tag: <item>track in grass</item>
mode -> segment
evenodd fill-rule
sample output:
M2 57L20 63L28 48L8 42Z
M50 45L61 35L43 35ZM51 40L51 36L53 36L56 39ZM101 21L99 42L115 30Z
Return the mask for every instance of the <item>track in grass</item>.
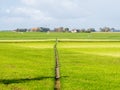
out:
M106 41L102 42L98 41L87 42L81 41L83 42L71 42L61 41L58 46L60 62L61 68L60 66L61 76L60 81L61 87L59 87L63 90L119 90L120 88L120 57L120 43L119 41L115 42ZM5 90L53 90L54 88L54 79L55 81L54 74L54 65L54 49L53 51L54 42L48 41L50 42L44 41L46 42L26 42L18 43L20 42L15 43L15 42L0 43L0 89ZM67 75L67 78L62 77Z
M37 81L42 83L42 81L45 81L45 79L51 80L49 79L54 79L54 76L52 75L49 76L49 74L50 72L52 73L54 71L50 71L49 73L45 71L50 70L47 68L50 68L54 66L54 65L50 63L50 62L51 61L50 57L51 54L53 58L52 51L54 51L55 55L56 64L55 69L55 85L54 89L56 90L60 90L60 75L59 70L58 55L57 46L57 42L56 41L55 46L53 42L49 41L40 41L34 42L30 41L26 41L22 40L24 41L4 41L0 43L1 48L0 49L1 57L0 55L1 59L0 61L2 62L5 62L6 65L9 63L11 67L14 67L14 72L11 71L13 69L9 69L10 73L7 72L5 66L4 68L4 63L3 64L1 63L1 67L2 65L4 69L3 68L4 72L3 75L6 74L7 76L7 78L4 77L0 75L0 88L4 89L8 89L12 88L11 86L12 84L14 88L15 87L19 89L25 88L26 90L28 89L30 90L35 89L35 86L39 89L42 88L40 89L48 90L46 89L53 90L51 89L52 85L49 84L49 81L48 81L46 85L43 85L44 83L42 85L41 83L39 87L38 86L39 83L37 83L34 86L33 85L25 87L23 85L22 87L17 84L23 84L31 82L35 83L34 81ZM31 73L35 73L36 71L37 76L35 76ZM10 87L3 87L2 88L1 84L4 86L6 85ZM14 75L12 74L14 74L15 71L18 74ZM48 65L47 67L44 67L45 64ZM19 68L20 70L18 70L18 66L22 67L20 68ZM54 45L54 50L52 50L53 45ZM28 74L24 76L23 77L24 73ZM13 75L14 76L10 76L9 78L9 74ZM48 89L47 87L45 86L47 85L49 85ZM49 50L52 53L48 53ZM42 59L44 61L42 61L38 59ZM23 73L21 73L19 77L19 74L21 72ZM49 62L50 66L48 63L47 62ZM29 76L26 76L28 75L29 72ZM8 63L6 63L7 60ZM34 62L38 61L37 62L37 63ZM13 64L13 63L15 64L14 66ZM21 71L23 69L23 72ZM42 73L43 71L45 73ZM50 61L49 61L46 60L50 60ZM40 67L39 65L40 62ZM25 69L27 69L27 70L24 70ZM22 64L21 62L22 60ZM23 67L22 66L23 63ZM34 69L33 67L34 65ZM2 73L1 71L0 73ZM8 51L10 52L7 52ZM12 63L12 66L11 65ZM38 72L40 73L37 73ZM42 74L42 77L41 75Z
M55 58L55 86L54 90L60 90L60 74L59 61L59 57L57 47L58 40L56 38L56 42L54 46Z

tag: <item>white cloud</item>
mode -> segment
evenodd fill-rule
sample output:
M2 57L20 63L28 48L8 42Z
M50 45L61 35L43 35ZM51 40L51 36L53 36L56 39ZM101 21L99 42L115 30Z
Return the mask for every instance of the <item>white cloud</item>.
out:
M91 14L88 10L83 8L82 6L81 8L81 5L78 0L59 0L61 1L57 0L29 0L31 1L27 0L22 0L22 4L23 2L26 6L27 4L27 7L31 7L35 9L35 8L41 10L44 14L45 15L46 15L53 18L58 19L69 19L73 18L71 19L82 18L88 16Z
M3 21L5 23L12 24L19 23L23 22L24 19L20 17L6 17L8 18L4 18Z
M18 21L19 24L24 23L26 26L28 23L28 27L30 25L38 25L38 26L47 24L55 27L56 26L63 25L63 26L67 25L72 27L73 26L78 26L79 28L79 25L83 27L91 26L97 27L105 25L113 26L117 24L119 26L118 24L120 23L119 21L120 17L120 9L119 11L120 5L119 6L120 0L2 0L2 3L0 0L0 20L8 22L11 21L13 24L15 21L15 25ZM5 3L8 1L10 3ZM1 19L2 18L4 19Z
M44 14L41 10L27 7L19 7L15 8L7 9L6 12L9 13L7 12L11 13L12 18L13 16L17 17L15 16L21 17L25 19L28 18L32 20L48 20L52 19L52 18Z
M36 5L38 3L36 2L40 0L21 0L21 2L27 5Z
M10 13L12 11L10 9L6 9L6 13Z

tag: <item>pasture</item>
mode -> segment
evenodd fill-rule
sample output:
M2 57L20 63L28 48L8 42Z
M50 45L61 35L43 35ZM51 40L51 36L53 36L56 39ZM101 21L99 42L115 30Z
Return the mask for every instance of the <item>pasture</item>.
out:
M28 32L24 33L8 32L0 32L0 90L54 90L55 82L55 59L54 50L55 38L59 38L58 47L57 45L59 56L60 71L61 79L60 77L61 90L119 90L120 88L120 37L120 33L48 33L42 33Z
M0 43L0 90L52 90L54 87L54 57L53 46L53 42L43 42L39 43Z
M0 40L36 40L51 39L57 39L55 38L62 39L86 39L91 40L95 39L95 40L99 39L104 40L120 40L120 33L115 33L111 32L105 33L66 33L60 32L62 33L58 32L60 33L54 32L47 33L43 32L23 32L25 33L21 32L0 32Z
M61 72L61 76L66 76L66 78L61 78L61 84L62 90L119 90L120 88L120 42L60 42L59 45L60 64Z

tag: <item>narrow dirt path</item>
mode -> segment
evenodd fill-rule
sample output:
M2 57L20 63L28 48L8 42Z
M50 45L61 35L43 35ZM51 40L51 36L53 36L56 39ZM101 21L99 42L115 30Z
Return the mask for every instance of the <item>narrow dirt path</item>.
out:
M59 61L59 57L57 48L58 40L56 38L56 42L54 46L55 58L55 86L54 90L60 90L60 74Z

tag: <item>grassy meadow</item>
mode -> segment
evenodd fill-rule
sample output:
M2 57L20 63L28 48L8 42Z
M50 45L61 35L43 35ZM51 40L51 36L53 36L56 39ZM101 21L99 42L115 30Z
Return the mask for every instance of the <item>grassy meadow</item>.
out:
M120 42L71 42L60 42L59 45L60 64L61 72L61 76L66 76L66 78L61 78L61 82L62 90L119 90L120 88Z
M40 32L23 32L25 33L21 32L0 32L0 40L34 40L49 39L57 39L55 38L62 39L96 39L94 40L99 39L100 39L104 40L102 39L116 40L120 40L120 33L115 33L111 32L105 33L62 33L58 32L60 33L52 32L48 33Z
M55 62L54 51L53 47L55 43L55 39L58 38L58 48L60 63L60 69L61 79L60 77L61 85L61 90L120 90L120 33L53 33L27 32L23 33L13 32L0 32L0 90L54 90L55 76Z
M39 43L0 43L0 90L53 90L54 86L54 57L53 46L53 42L43 42Z

